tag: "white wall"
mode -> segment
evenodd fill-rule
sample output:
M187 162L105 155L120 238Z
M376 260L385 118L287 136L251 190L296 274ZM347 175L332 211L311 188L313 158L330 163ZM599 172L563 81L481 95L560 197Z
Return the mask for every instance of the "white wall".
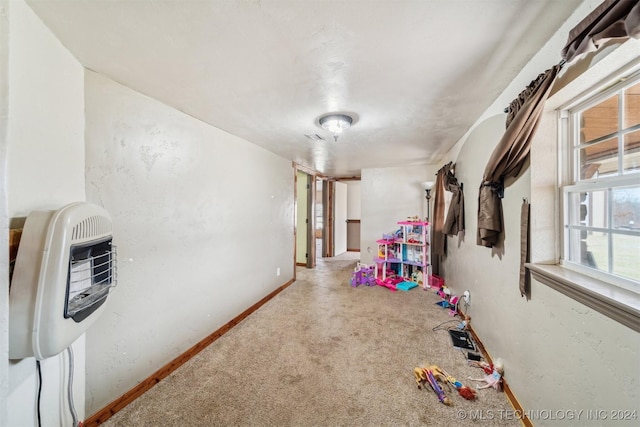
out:
M83 68L47 29L22 0L8 2L9 15L9 84L6 187L7 197L7 215L11 218L26 216L33 209L55 209L73 201L84 200L84 133ZM7 405L7 426L31 426L35 424L36 379L34 358L27 358L20 361L10 361L8 369L8 396L1 396L2 406ZM43 387L41 411L44 425L72 424L66 401L66 357L62 355L42 361ZM84 417L84 338L74 344L76 359L76 370L74 382L75 404L79 417Z
M554 201L556 170L557 135L554 111L547 112L533 143L531 165L515 180L508 182L503 203L505 222L505 240L501 256L495 251L476 245L478 188L488 158L504 131L504 108L533 78L559 60L560 51L570 29L601 1L589 0L584 2L572 17L525 68L446 158L456 163L456 175L465 185L465 213L467 234L460 244L450 238L447 255L442 266L447 284L459 292L469 288L472 296L472 305L469 310L474 328L493 357L500 357L505 361L507 381L524 408L531 411L603 409L610 415L611 410L640 410L640 364L640 335L632 330L534 280L531 286L531 300L522 299L518 288L520 207L524 196L532 202L532 260L552 263L557 257L556 251L558 230L554 225L558 214ZM565 420L533 419L536 425L586 425L586 413L581 419ZM556 108L559 101L550 99L547 108ZM614 424L609 417L606 424ZM640 49L635 48L636 58Z
M83 68L50 32L23 1L11 1L10 13L9 92L9 105L10 111L9 132L8 203L11 216L24 216L34 209L58 208L71 201L84 200L84 173Z
M438 167L430 165L368 169L363 169L361 175L361 261L366 264L370 264L377 250L376 240L381 239L383 233L393 232L399 228L396 222L405 220L412 216L419 216L423 218L426 216L426 202L423 189L419 183L433 179Z
M337 256L347 251L347 230L348 208L347 197L348 193L347 184L337 181L334 186L334 255Z
M7 402L9 394L8 363L8 316L9 310L8 306L9 278L7 273L9 269L9 251L8 232L9 224L7 208L7 188L6 183L7 179L6 172L8 163L6 154L7 150L8 121L9 109L8 88L9 80L8 76L9 64L9 21L8 0L0 0L0 231L0 279L0 425L8 425L8 409Z
M290 161L197 120L92 72L86 71L87 198L106 207L114 219L114 241L118 248L118 285L104 314L87 334L87 414L93 414L135 386L141 381L293 277L294 172ZM278 267L282 275L275 276Z
M361 194L362 184L360 180L353 180L351 181L343 181L347 186L347 218L350 220L361 220L361 209L362 199ZM360 251L361 229L361 224L352 222L347 225L347 249L353 251Z
M362 185L361 181L343 181L347 186L347 218L351 220L356 219L361 219L361 205L362 201L361 194Z

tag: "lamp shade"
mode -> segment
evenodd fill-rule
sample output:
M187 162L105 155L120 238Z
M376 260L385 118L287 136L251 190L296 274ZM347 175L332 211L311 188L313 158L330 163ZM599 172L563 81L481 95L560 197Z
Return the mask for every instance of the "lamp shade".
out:
M422 187L426 190L428 190L432 189L435 184L435 182L433 181L422 182Z

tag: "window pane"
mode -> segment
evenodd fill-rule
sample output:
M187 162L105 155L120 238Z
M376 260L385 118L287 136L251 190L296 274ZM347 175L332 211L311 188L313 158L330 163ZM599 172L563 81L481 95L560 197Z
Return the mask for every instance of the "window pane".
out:
M569 193L568 200L569 225L585 225L584 220L586 216L586 206L582 202L586 199L587 193Z
M635 85L625 90L624 100L625 104L624 119L623 127L626 129L635 125L640 124L640 82Z
M618 138L612 138L601 142L590 145L579 150L580 166L580 180L587 180L596 177L601 177L611 175L616 175L618 172Z
M640 236L613 234L613 273L626 278L640 281L640 268L638 268L638 264L640 256Z
M613 190L612 219L612 227L619 229L640 230L640 187L634 187L630 188L618 188Z
M570 230L570 260L581 265L607 272L608 270L608 244L607 233L599 232L590 232L583 230Z
M568 202L569 216L570 220L569 224L575 226L581 226L603 228L607 228L608 224L607 217L607 203L606 192L602 190L600 191L595 191L576 193L570 193Z
M624 135L624 143L623 164L625 173L629 173L640 172L640 131L635 131Z
M587 210L586 225L592 227L606 228L608 226L607 215L607 207L608 205L605 191L594 191L588 193L587 201L586 202Z
M580 131L581 135L581 143L589 142L601 137L617 132L618 128L618 94L582 112Z

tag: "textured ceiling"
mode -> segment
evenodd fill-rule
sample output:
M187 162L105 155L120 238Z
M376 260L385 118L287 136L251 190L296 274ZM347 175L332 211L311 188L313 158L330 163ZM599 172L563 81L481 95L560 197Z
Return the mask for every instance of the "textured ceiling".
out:
M354 176L365 168L437 162L449 150L574 10L581 0L190 0L175 1L161 0L26 0L33 10L84 66L188 114L329 176ZM352 113L356 123L336 141L316 123L320 115L335 111ZM327 141L311 141L305 134L321 134Z

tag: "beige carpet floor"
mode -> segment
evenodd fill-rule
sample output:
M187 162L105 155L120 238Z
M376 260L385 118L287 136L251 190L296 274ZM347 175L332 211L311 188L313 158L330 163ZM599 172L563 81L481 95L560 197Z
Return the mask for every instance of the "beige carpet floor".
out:
M355 264L352 253L320 261L315 269L298 269L297 281L199 354L106 422L106 426L464 426L516 426L522 424L512 416L512 408L504 394L491 389L479 391L476 401L464 400L455 390L447 393L454 405L446 406L439 402L434 392L428 389L417 389L412 369L427 362L438 365L460 381L470 386L467 376L482 377L484 372L467 364L466 353L453 347L446 328L455 326L457 321L435 304L439 299L433 291L418 289L393 292L381 286L352 288L348 283Z

